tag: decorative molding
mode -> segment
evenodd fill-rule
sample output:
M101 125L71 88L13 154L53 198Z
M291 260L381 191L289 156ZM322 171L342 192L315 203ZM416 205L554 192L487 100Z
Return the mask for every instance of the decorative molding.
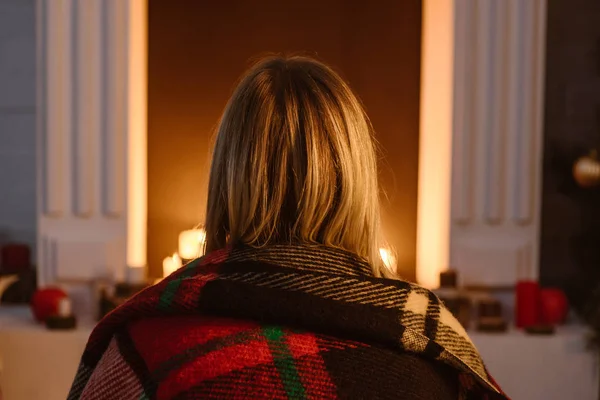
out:
M38 253L39 285L66 284L74 290L89 290L89 282L99 278L123 279L127 265L145 266L146 258L146 70L146 0L37 0L38 70L37 118L38 139L38 183L41 195L38 204L38 239L40 246Z
M44 265L44 269L38 271L39 273L38 279L40 285L49 282L53 282L56 280L57 270L57 248L56 241L46 235L42 235L38 252L39 253L38 258Z
M116 279L118 260L122 259L125 255L125 246L121 237L111 241L103 239L99 240L84 240L77 238L72 238L69 240L64 239L55 242L57 267L56 270L56 279L65 282L88 281L92 279L107 280Z
M486 137L486 149L485 186L484 217L486 222L493 225L502 223L504 216L504 211L506 191L505 172L507 161L506 162L505 139L506 127L505 122L507 109L510 105L506 101L505 87L506 69L506 59L505 54L508 46L502 33L506 28L506 3L493 1L487 10L490 25L481 28L490 30L490 43L486 66L490 72L488 89L490 102L488 133Z
M449 193L451 204L448 217L444 208L446 192L419 190L418 232L430 231L425 226L433 222L421 215L431 214L437 218L437 230L450 230L446 240L431 239L418 233L417 278L427 286L436 286L438 271L452 265L473 284L489 284L495 279L507 284L514 283L517 264L536 266L532 274L537 277L541 183L542 126L545 43L545 0L426 0L424 4L423 23L422 96L426 100L435 94L430 81L443 88L437 96L444 96L446 87L451 87L451 102L441 108L430 107L426 101L421 104L421 143L419 168L430 168L424 164L433 162L435 156L445 158L445 150L441 150L449 140L451 144L451 179L443 174L419 174L419 186L430 186L428 179L445 189L450 181ZM430 120L443 119L449 109L452 116L451 129L446 125L436 126L437 149L428 145ZM438 254L437 261L449 260L448 264L432 265L421 260L428 260L427 252ZM450 55L444 48L450 40ZM438 78L451 76L451 82Z
M473 120L470 110L473 105L473 97L474 83L472 79L473 70L472 65L464 55L470 53L475 33L472 28L473 12L468 5L468 0L455 0L454 24L452 28L454 32L454 53L452 58L454 79L453 85L453 114L452 141L452 187L456 188L452 196L453 200L451 206L453 222L464 225L469 223L472 217L473 203L473 127Z
M36 168L37 182L37 208L41 214L47 215L50 208L48 203L48 185L45 168L47 168L47 119L46 110L47 88L46 82L47 62L47 24L46 19L47 9L46 0L37 0L36 5L36 107L36 157L38 161Z
M526 277L525 271L531 268L527 267L531 255L532 242L525 238L510 238L506 237L500 240L496 238L471 238L457 241L454 247L455 259L460 269L461 285L478 285L497 287L511 286L520 278L531 277L529 273Z
M110 217L121 217L125 206L125 189L127 172L126 161L127 111L127 74L128 70L127 21L128 1L114 0L107 0L103 4L105 50L103 67L105 75L104 79L106 94L104 98L105 103L104 107L106 124L103 133L102 178L102 209L105 216Z
M78 217L90 217L94 210L94 186L97 155L95 151L98 147L100 131L102 125L101 118L102 86L101 63L102 51L101 2L97 0L74 0L73 7L75 32L73 40L74 56L74 68L73 79L75 88L74 93L73 115L74 125L72 153L73 173L73 214Z
M517 34L512 36L517 38L516 43L512 42L516 48L512 62L517 65L517 74L511 77L517 82L517 95L520 100L520 106L517 112L519 116L517 120L515 158L516 169L514 177L515 189L514 221L520 224L525 224L530 221L532 212L531 208L532 204L531 188L532 184L532 170L530 161L531 151L532 128L530 114L531 116L532 87L526 82L532 82L533 65L531 65L531 54L533 49L531 33L531 26L533 22L530 17L530 7L534 2L512 1L508 3L513 7L512 13L514 28L519 30Z
M504 2L489 0L455 0L455 79L453 151L453 222L463 225L474 223L472 214L475 209L477 221L494 225L501 224L504 219L504 204L511 204L511 219L518 224L532 223L539 162L538 147L540 140L542 78L539 72L543 67L544 24L544 0L511 0Z
M41 238L40 255L45 267L41 273L40 280L44 282L86 282L92 280L111 280L123 278L123 273L118 267L120 263L125 257L125 242L124 237L116 236L110 240L100 235L91 234L79 236L57 234L56 236L44 234Z
M41 27L44 31L44 39L41 46L43 58L41 62L47 73L42 96L43 108L38 108L44 115L44 128L41 133L43 157L42 162L42 205L44 214L51 217L56 217L65 212L65 198L64 194L66 190L65 175L65 161L68 150L68 136L72 128L71 121L71 108L72 104L71 91L71 66L72 56L70 42L72 33L71 6L71 0L57 0L51 3L41 0L42 8L46 13L46 18L42 18Z
M535 208L540 204L535 198L540 196L535 192L540 190L539 176L541 169L541 146L543 99L543 66L545 54L545 33L546 5L545 0L524 1L520 0L510 0L509 4L511 13L511 44L513 48L511 62L514 66L512 70L513 107L518 107L514 112L514 136L515 168L513 175L515 186L513 212L512 217L515 223L521 225L532 224L538 212Z
M492 120L496 105L493 101L494 91L494 72L496 59L494 59L495 37L496 33L494 29L495 25L493 6L491 0L479 0L471 5L475 17L472 19L474 44L471 54L467 53L463 56L469 59L474 55L472 62L474 66L472 73L475 89L473 105L471 110L474 122L475 134L472 138L473 144L477 150L475 157L475 170L472 176L475 181L471 183L471 188L475 190L475 208L477 212L476 218L480 220L485 211L488 192L479 190L482 183L486 186L490 171L490 155L487 143L494 140L494 134Z

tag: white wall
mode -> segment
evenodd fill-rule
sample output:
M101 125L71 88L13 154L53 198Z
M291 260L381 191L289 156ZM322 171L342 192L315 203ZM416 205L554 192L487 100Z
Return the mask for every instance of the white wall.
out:
M35 242L36 232L35 135L35 0L0 0L0 242L7 240L23 241L33 245Z

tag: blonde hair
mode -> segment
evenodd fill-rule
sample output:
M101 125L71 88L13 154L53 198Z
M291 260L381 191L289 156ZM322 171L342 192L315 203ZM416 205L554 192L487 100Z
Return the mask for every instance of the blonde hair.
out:
M206 250L210 251L224 247L228 242L260 247L277 243L320 244L347 250L367 260L373 267L375 276L388 276L389 272L383 265L379 254L380 240L380 216L376 156L370 123L359 101L345 82L330 67L310 58L294 56L266 58L259 62L244 75L225 108L218 128L210 174L206 220Z

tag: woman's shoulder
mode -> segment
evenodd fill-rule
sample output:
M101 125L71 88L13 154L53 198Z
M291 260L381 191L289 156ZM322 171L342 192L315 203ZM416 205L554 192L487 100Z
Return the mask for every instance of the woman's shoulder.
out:
M198 387L198 397L218 383L230 392L232 382L253 380L272 382L267 386L291 389L286 385L301 380L300 391L311 391L310 383L325 379L318 390L344 390L356 384L353 393L361 389L372 391L386 386L373 380L378 377L404 387L412 387L405 380L410 379L418 386L428 370L443 382L451 374L467 392L503 396L489 376L477 351L458 322L430 291L408 282L374 277L337 253L321 250L316 253L288 248L286 252L269 249L238 252L219 251L191 263L152 287L146 289L106 317L93 332L83 357L77 381L94 382L93 376L114 369L103 367L117 361L131 370L141 365L136 372L144 390L172 390L178 392ZM424 367L417 372L409 370L418 366ZM424 388L430 393L430 385L424 383ZM172 377L180 377L167 385Z

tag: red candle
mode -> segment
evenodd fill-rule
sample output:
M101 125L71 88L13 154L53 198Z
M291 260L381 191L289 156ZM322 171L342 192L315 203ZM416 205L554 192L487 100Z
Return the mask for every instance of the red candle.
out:
M540 321L540 309L539 305L540 299L540 291L539 284L534 281L519 281L516 285L516 325L518 328L522 328L538 324Z
M8 244L3 246L0 253L0 269L4 272L8 272L12 273L21 271L30 267L30 251L29 246L22 244Z

